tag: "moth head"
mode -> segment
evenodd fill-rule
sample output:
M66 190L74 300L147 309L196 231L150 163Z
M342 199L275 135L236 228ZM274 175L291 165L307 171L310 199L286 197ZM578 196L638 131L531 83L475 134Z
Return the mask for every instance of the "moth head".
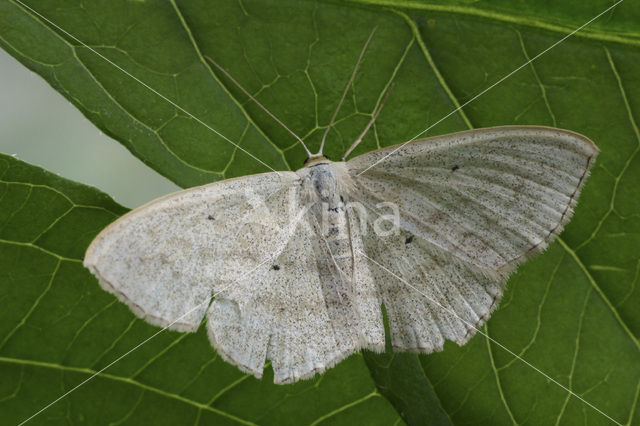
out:
M314 155L310 156L304 161L303 166L308 167L320 164L326 164L331 162L331 161L327 156L320 154L316 154L318 155Z

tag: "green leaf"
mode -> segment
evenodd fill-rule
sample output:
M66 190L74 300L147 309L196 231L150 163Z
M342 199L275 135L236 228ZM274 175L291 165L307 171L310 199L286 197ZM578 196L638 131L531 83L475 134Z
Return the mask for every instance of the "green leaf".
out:
M410 139L613 4L609 1L535 2L498 0L485 2L363 0L347 4L300 2L232 1L211 3L196 1L28 2L34 9L274 169L299 168L305 156L298 143L204 61L203 54L215 59L315 151L367 35L377 25L377 31L327 145L329 157L338 158L366 124L392 80L396 85L377 122L355 154ZM430 135L474 127L511 124L541 124L571 129L591 137L602 150L572 220L559 241L544 254L523 266L510 282L504 300L483 332L620 423L640 424L637 407L640 396L640 252L640 132L638 128L640 105L640 3L626 1L428 131ZM610 420L479 333L464 348L448 343L443 352L426 356L366 353L351 358L314 381L281 387L247 378L219 360L206 364L214 355L202 334L188 335L162 334L41 415L40 421L140 421L155 412L160 420L184 422L234 416L260 423L308 423L339 410L326 421L393 422L399 413L407 423L456 424L610 424ZM10 423L24 418L157 330L142 323L98 287L77 261L93 234L123 211L93 190L63 183L90 198L66 201L50 194L7 183L1 207L3 252L1 297L13 301L0 322L1 356L0 410ZM195 119L136 82L17 1L0 1L0 46L42 76L98 126L156 170L184 187L269 169L198 123ZM44 185L42 172L18 165L7 170L30 170L17 178L6 172L2 180ZM209 399L236 380L242 381L208 406ZM49 175L47 186L64 185ZM194 384L186 385L203 368Z
M199 422L203 424L303 424L323 420L346 424L362 416L370 416L370 422L382 425L400 420L389 402L379 394L359 354L353 356L320 378L287 386L274 386L272 370L260 381L245 374L220 359L210 346L203 326L195 335L164 331L103 372L104 368L160 330L137 318L113 296L103 291L82 264L83 252L97 232L127 210L95 189L68 181L8 156L0 155L0 298L4 305L0 319L0 424L18 424L98 371L96 377L34 419L35 423L131 423L178 424Z

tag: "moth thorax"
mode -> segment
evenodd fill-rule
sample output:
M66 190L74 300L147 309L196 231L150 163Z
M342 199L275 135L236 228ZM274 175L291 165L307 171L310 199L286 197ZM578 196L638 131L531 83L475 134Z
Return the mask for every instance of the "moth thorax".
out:
M311 168L309 175L311 185L316 194L321 202L331 205L339 200L339 194L337 182L332 169L328 164L321 164Z

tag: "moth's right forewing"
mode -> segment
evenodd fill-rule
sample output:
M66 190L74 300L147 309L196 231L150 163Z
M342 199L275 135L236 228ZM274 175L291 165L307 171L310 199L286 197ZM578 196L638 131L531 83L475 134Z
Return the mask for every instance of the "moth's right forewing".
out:
M182 331L195 331L203 318L210 298L228 278L222 274L230 269L225 263L226 252L237 236L243 222L260 221L260 211L255 209L261 199L283 193L297 184L298 176L290 171L255 175L223 181L174 193L133 210L110 225L95 238L85 254L84 265L99 279L101 286L124 302L139 316L154 324ZM253 266L245 263L246 268Z

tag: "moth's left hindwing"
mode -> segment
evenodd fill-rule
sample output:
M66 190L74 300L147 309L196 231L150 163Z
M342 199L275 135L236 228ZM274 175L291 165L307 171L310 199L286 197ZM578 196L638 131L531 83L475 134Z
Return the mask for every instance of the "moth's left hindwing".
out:
M427 352L442 350L445 338L463 345L488 318L500 300L508 274L521 262L547 247L571 216L581 188L598 151L594 144L583 136L563 130L540 127L499 127L452 134L412 142L402 147L394 146L364 154L346 162L353 184L348 199L365 207L366 217L350 216L351 229L362 229L362 252L356 251L356 264L369 264L369 274L386 309L393 345L395 349ZM377 204L390 202L397 210L399 231L385 236L375 231L374 222L390 211Z

